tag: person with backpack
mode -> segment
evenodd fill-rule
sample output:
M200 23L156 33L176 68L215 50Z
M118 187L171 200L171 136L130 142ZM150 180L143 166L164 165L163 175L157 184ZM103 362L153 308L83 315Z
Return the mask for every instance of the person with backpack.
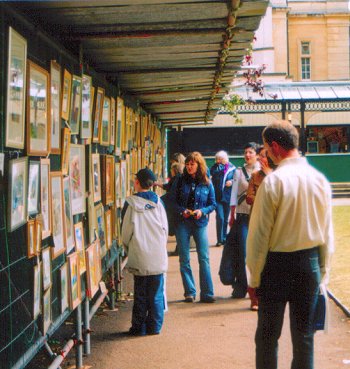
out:
M164 274L167 270L168 266L167 246L168 226L165 209L158 195L151 190L156 178L153 172L146 167L137 172L134 185L136 191L134 195L127 197L122 213L122 226L121 230L122 242L128 257L126 268L134 275L134 303L132 313L132 324L128 334L139 336L146 335L156 335L160 333L163 324L165 303L164 288Z

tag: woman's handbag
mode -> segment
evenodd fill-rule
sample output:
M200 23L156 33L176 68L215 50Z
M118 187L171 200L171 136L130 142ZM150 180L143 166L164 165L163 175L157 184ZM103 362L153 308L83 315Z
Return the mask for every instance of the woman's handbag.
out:
M236 221L231 228L229 233L225 244L223 249L222 256L220 264L219 273L220 281L225 285L232 285L234 281L234 245L236 238L235 233L236 235Z

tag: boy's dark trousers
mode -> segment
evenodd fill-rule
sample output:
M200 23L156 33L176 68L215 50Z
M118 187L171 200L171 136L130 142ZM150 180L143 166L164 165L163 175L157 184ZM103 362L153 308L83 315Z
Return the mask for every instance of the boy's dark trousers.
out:
M158 275L142 276L134 276L134 302L132 314L132 324L131 331L135 334L143 335L148 334L159 334L161 330L164 318L164 310L165 306L164 299L164 277L163 273Z

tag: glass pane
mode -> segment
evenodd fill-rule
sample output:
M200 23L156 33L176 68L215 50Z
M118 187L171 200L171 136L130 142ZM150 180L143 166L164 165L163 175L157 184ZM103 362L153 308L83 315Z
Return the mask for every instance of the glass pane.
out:
M310 58L301 58L301 63L302 75L302 79L308 79L308 81L311 77L311 73Z

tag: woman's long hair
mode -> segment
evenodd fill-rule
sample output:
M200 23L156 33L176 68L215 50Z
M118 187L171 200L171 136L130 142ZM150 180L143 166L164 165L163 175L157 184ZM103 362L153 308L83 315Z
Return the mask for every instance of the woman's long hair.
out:
M199 183L201 183L207 185L211 182L210 181L207 174L207 166L205 160L202 155L198 152L195 151L188 154L186 158L185 163L186 164L192 161L197 163L199 165L198 166L195 179ZM184 178L189 181L193 178L188 174L186 167L185 166L184 173Z

